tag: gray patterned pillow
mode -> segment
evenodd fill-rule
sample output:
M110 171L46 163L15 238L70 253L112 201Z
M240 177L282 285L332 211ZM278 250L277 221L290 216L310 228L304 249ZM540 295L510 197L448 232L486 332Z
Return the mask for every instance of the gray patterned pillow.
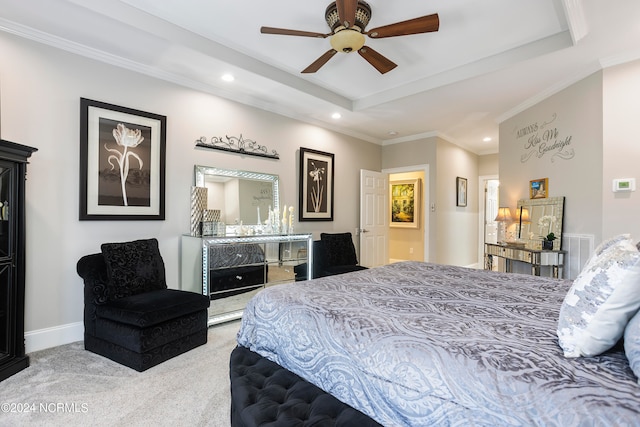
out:
M560 345L566 357L595 356L613 347L622 336L629 319L640 309L640 253L629 237L606 248L599 256L587 263L572 285L562 304L557 331Z
M624 337L624 345L625 353L629 361L631 368L638 379L640 385L640 312L638 312L631 320L625 328Z

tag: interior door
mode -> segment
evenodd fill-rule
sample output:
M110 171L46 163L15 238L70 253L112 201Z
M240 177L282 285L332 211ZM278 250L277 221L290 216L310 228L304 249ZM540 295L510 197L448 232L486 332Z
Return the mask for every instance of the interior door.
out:
M361 170L360 181L360 226L359 230L360 244L360 264L366 267L374 267L388 264L388 226L387 211L388 189L388 174L380 172Z
M485 261L485 247L484 243L497 243L498 237L498 227L499 223L495 221L497 215L499 204L499 181L496 179L487 179L484 181L483 204L484 204L482 233L484 238L480 240L479 257L479 265L486 268ZM494 257L492 267L496 271L498 268L498 264L503 261L498 258Z
M497 243L497 236L498 224L495 220L498 210L498 198L499 180L487 180L485 184L485 243Z

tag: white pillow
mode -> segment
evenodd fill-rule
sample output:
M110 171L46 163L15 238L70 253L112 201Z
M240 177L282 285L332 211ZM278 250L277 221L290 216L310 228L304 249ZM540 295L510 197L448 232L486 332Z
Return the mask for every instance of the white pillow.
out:
M616 241L600 253L596 258L589 261L575 280L565 298L561 307L557 333L565 357L595 356L613 347L622 336L629 319L640 309L640 253L627 235L627 238Z
M623 241L630 240L631 238L630 234L621 234L610 238L603 241L596 247L594 251L585 263L583 267L583 270L587 268L594 262L607 250L614 245Z
M625 328L624 337L624 349L631 368L634 373L639 380L640 385L640 310L630 321Z

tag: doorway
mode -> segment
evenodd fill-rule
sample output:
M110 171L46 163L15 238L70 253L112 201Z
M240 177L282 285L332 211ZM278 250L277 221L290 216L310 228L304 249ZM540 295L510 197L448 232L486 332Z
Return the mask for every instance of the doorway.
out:
M497 243L498 224L495 220L498 211L499 203L499 183L498 176L493 175L491 176L479 176L479 195L478 200L480 201L479 212L479 231L478 264L479 268L484 268L484 243Z
M361 264L366 266L368 261L372 267L402 260L410 260L429 261L429 235L430 205L434 210L436 206L430 204L429 191L429 164L399 168L387 169L380 172L376 172L361 170L360 211L360 227L358 228ZM411 245L405 247L406 253L394 256L390 249L394 243L389 241L389 236L394 229L389 226L389 214L385 211L390 210L389 203L389 181L407 176L404 174L412 174L418 176L421 180L421 187L419 195L420 216L419 227L413 238ZM370 176L371 182L384 180L385 184L384 194L381 198L376 192L370 189L364 184L363 176ZM370 232L372 221L366 221L370 217L377 217L367 213L376 213L383 209L384 214L377 216L383 219L381 235ZM384 260L379 258L384 253ZM383 199L382 203L374 202Z
M389 262L393 262L409 260L420 261L428 261L429 257L429 192L429 165L417 165L400 168L386 169L382 171L389 174L389 183L406 180L419 179L420 185L420 190L417 198L420 210L419 213L418 223L416 228L403 228L389 227L388 250L389 258Z

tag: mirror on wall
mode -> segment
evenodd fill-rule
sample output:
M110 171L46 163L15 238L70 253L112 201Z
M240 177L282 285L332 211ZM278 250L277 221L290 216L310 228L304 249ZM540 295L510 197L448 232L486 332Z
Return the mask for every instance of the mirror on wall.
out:
M268 216L269 209L279 209L279 179L278 175L238 170L232 170L206 166L195 165L195 186L207 188L207 209L220 210L220 221L228 225L241 224L248 226L264 223Z
M551 197L540 199L522 199L517 202L517 208L514 216L514 220L516 224L516 233L519 233L519 240L526 242L526 247L533 249L540 249L542 240L546 236L550 233L554 233L556 240L553 241L553 250L561 250L563 225L564 201L564 197ZM523 216L522 226L520 231L520 216L521 208L528 210L529 219L526 218L526 212Z

